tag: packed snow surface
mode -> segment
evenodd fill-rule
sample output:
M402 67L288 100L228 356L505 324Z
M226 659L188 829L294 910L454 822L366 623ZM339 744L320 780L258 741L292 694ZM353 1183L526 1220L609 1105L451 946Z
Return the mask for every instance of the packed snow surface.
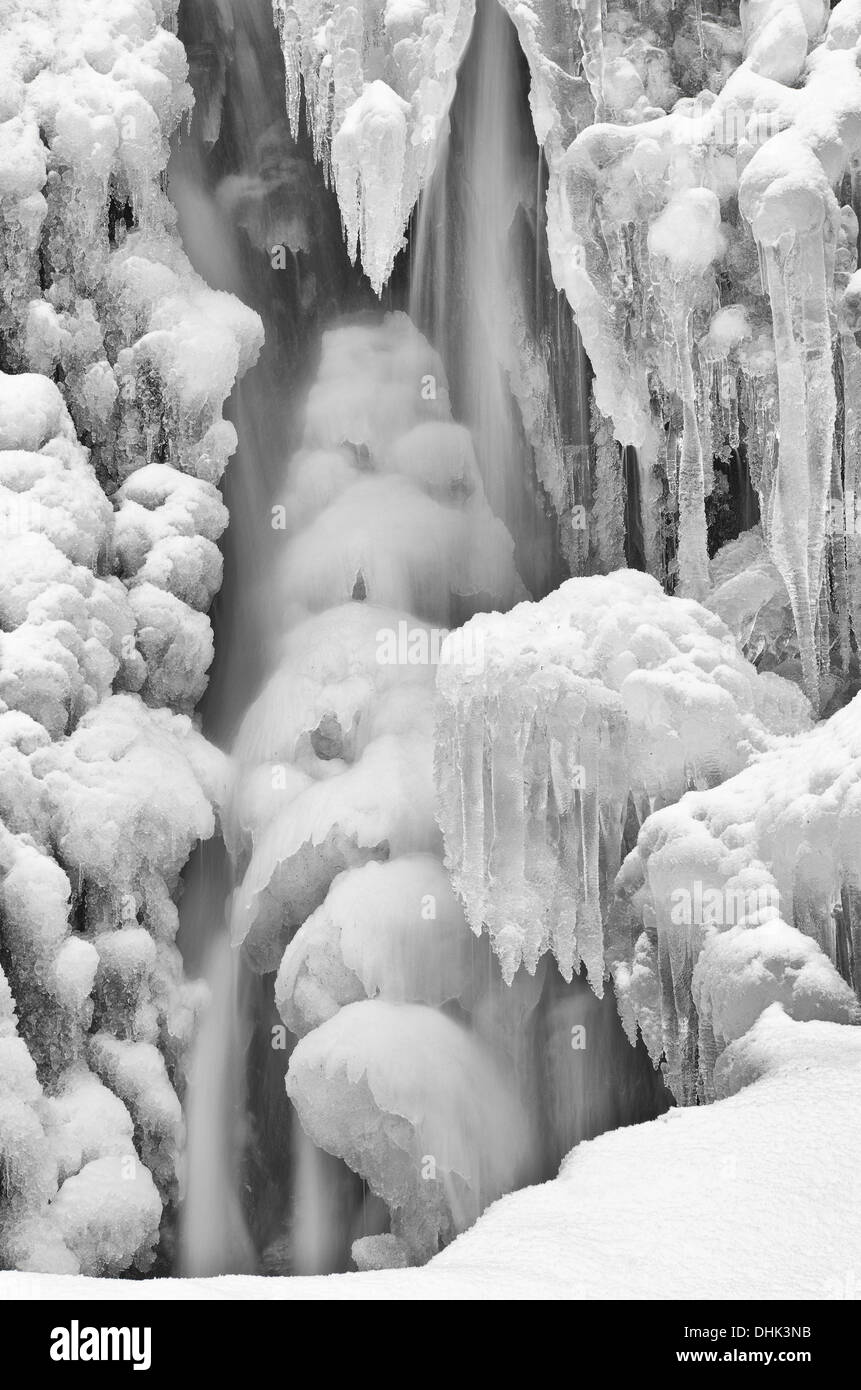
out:
M775 1004L724 1058L722 1099L714 1106L674 1109L654 1121L612 1132L579 1146L563 1163L559 1178L502 1198L448 1248L421 1269L396 1269L323 1278L108 1281L0 1273L0 1298L100 1299L453 1300L750 1299L767 1304L774 1299L856 1300L861 1290L861 1214L855 1197L854 1163L861 1137L861 1031L829 1023L793 1023Z

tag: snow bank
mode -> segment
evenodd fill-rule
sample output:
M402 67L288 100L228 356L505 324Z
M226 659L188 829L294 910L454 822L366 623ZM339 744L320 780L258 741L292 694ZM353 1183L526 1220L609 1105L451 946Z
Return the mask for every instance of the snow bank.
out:
M823 1022L794 1023L775 1004L724 1058L721 1101L711 1106L673 1109L651 1122L614 1131L576 1147L555 1180L505 1196L425 1267L315 1278L113 1281L0 1274L0 1298L125 1299L428 1300L725 1300L728 1292L737 1300L855 1300L861 1285L861 1216L854 1196L856 1155L861 1138L861 1031Z

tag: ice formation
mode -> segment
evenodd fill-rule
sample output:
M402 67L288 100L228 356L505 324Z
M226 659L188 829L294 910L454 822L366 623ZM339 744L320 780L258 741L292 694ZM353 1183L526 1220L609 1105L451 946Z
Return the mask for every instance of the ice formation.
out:
M860 1022L857 819L859 698L814 728L798 686L773 674L756 674L719 618L690 600L668 598L648 576L624 570L609 577L570 581L539 604L522 605L506 615L478 615L468 625L483 630L481 668L439 667L436 776L448 867L474 931L488 930L507 980L551 950L564 974L584 964L594 991L611 975L621 1017L632 1044L640 1033L679 1101L715 1098L715 1063L773 1002L795 1019ZM744 590L738 599L724 593L723 606L742 617ZM717 595L733 584L734 560Z
M185 977L175 939L179 875L195 843L213 834L226 786L226 761L197 733L189 717L206 684L213 643L206 610L221 579L217 541L227 519L215 487L236 439L220 411L236 376L254 361L263 335L256 314L197 279L179 245L163 183L169 137L192 100L172 0L138 0L123 6L32 0L4 5L0 114L0 239L4 279L0 334L0 1033L9 1064L2 1067L0 1265L95 1274L153 1267L166 1209L178 1195L185 1054L203 994Z
M830 590L845 591L858 537L843 507L855 508L851 377L854 342L842 328L850 368L833 373L832 336L852 312L843 306L856 264L857 222L847 190L858 158L861 84L855 61L861 22L856 6L775 2L742 6L740 61L694 101L683 99L665 116L596 124L582 131L552 169L547 224L555 277L570 298L595 374L596 399L623 442L638 446L653 572L660 573L657 539L666 488L679 509L678 578L685 590L703 597L702 495L709 490L710 455L744 441L759 498L765 542L789 593L807 691L815 702L840 604L829 605ZM841 451L837 391L848 431ZM848 663L848 642L844 636L840 659Z
M447 640L464 665L477 655L447 635L454 620L484 605L508 606L524 593L512 560L512 542L485 500L468 432L452 422L442 364L405 316L395 314L378 326L348 326L326 333L317 381L310 392L303 443L287 464L272 519L284 533L273 593L272 672L246 713L234 747L238 773L226 826L240 881L230 914L233 940L257 971L278 971L274 994L280 1016L301 1041L291 1055L287 1089L313 1142L344 1159L391 1208L392 1240L355 1253L358 1261L420 1261L474 1218L490 1198L516 1183L525 1151L518 1091L509 1069L475 1033L444 1015L444 1006L469 998L474 988L470 937L441 861L441 841L433 810L433 682ZM421 1170L424 1156L436 1169L430 1180ZM440 1066L440 1048L452 1063Z
M767 767L806 768L804 749L836 736L843 715L810 732L810 711L772 671L802 683L815 712L834 708L854 687L857 659L859 301L857 175L861 145L860 10L853 0L764 0L699 6L578 0L570 14L546 4L507 6L529 65L533 123L548 166L547 229L553 277L573 308L594 373L593 428L598 564L611 578L566 585L540 605L470 622L481 664L439 668L436 760L441 822L454 883L476 932L487 926L508 978L552 948L565 974L584 963L596 990L612 964L632 1037L638 1023L681 1095L711 1095L714 1059L775 998L797 1017L854 1018L850 985L857 987L851 905L841 904L835 929L830 913L849 871L833 854L854 823L845 804L815 906L799 910L776 866L787 846L772 828L753 833L740 809L715 837L735 856L746 836L780 892L780 912L729 923L703 945L696 931L670 931L660 886L649 887L653 828L716 819L737 784L764 827L776 796L759 785ZM453 89L449 76L467 42L474 6L289 6L275 4L287 66L288 107L295 128L302 79L317 156L332 173L352 255L358 251L377 291L389 274L408 215L437 158ZM325 1011L356 988L331 919L319 918L306 954L291 956L289 980L304 982L308 1008ZM740 450L759 501L760 524L711 555L707 519L715 498L715 468ZM648 570L666 588L704 607L669 600L639 577L610 573L624 561L622 445L637 449L643 551ZM639 833L638 845L613 889L616 871ZM604 941L609 910L623 933ZM390 153L374 165L383 126Z
M523 963L533 972L542 953L552 949L566 978L583 964L599 994L604 974L602 917L628 836L656 805L677 800L688 786L709 786L741 770L753 753L767 748L775 736L808 727L809 709L797 688L773 675L755 673L720 620L693 601L667 597L654 579L632 570L606 577L571 580L538 604L522 604L505 615L476 615L464 630L483 659L469 668L442 662L437 678L436 772L440 818L452 880L475 932L487 927L508 982Z
M276 1002L289 1029L298 1037L324 1022L346 1004L366 998L412 1001L437 1007L473 992L471 943L462 911L441 861L429 854L404 855L382 862L370 861L335 878L323 904L312 914L284 952L276 983Z
M455 3L363 3L361 7L329 7L316 3L294 5L275 0L273 8L284 48L287 108L293 133L298 133L301 93L303 84L316 155L332 177L339 198L349 252L354 260L361 239L362 265L378 293L389 277L409 216L432 165L435 139L453 94L457 66L469 36L472 6Z
M861 83L856 62L861 16L851 0L762 0L739 7L731 0L681 8L658 0L580 0L567 10L541 0L506 6L529 66L534 133L548 163L547 231L553 277L570 302L592 366L596 409L621 443L638 449L643 539L649 570L700 600L709 591L705 504L713 489L712 456L746 448L768 551L788 590L806 691L816 704L834 645L838 669L848 670L858 616L857 438L858 324L857 225L851 190L857 180ZM474 3L322 5L274 3L286 62L288 111L295 131L302 82L316 153L335 182L351 255L360 243L363 264L378 292L388 277L409 215L438 158L459 63L473 25ZM597 456L612 487L619 489L619 467L606 449ZM565 490L551 477L549 491L562 515ZM836 372L830 346L840 345Z
M411 1262L420 1262L474 1221L485 1205L516 1185L528 1158L528 1129L507 1077L498 1074L483 1046L463 1028L437 1010L417 1005L367 999L347 1005L299 1042L291 1058L287 1089L311 1137L321 1146L340 1155L391 1208L393 1234L404 1242Z
M457 69L468 42L476 8L475 0L364 0L360 6L272 0L285 58L287 110L294 133L298 128L303 85L316 156L331 175L341 206L348 247L354 257L360 241L363 266L377 292L387 280L415 201L433 169L456 82ZM627 110L645 119L658 113L681 92L675 81L703 85L708 76L726 76L739 47L737 33L722 23L725 11L735 24L738 11L732 0L717 0L714 21L704 26L660 0L612 6L602 34L601 8L591 0L562 8L544 0L530 4L504 1L531 71L530 102L537 140L554 158L598 110L605 115Z
M486 504L463 432L450 419L441 364L404 315L394 315L380 328L342 328L326 335L318 380L309 397L304 444L287 465L284 498L274 507L274 520L284 520L285 543L276 581L286 631L276 642L274 672L245 716L235 749L242 770L231 813L235 851L245 872L232 909L232 936L264 971L277 968L290 933L319 906L336 874L372 859L440 850L433 810L433 660L454 614L491 600L506 605L523 592L512 561L512 543ZM427 379L438 383L432 398L422 394Z
M716 788L689 792L678 804L656 811L642 826L636 846L623 865L608 916L606 961L614 976L620 1012L631 1037L638 1026L654 1058L665 1053L670 1081L680 1096L714 1096L715 1064L727 1046L742 1036L768 1004L778 1001L792 1018L859 1021L861 943L858 814L861 747L859 697L830 719L755 758L748 767Z

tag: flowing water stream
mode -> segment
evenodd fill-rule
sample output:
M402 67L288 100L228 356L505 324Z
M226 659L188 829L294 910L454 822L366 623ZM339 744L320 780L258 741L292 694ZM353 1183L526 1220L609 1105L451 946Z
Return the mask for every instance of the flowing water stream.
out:
M212 286L232 290L262 313L268 338L264 355L233 398L240 448L225 481L231 521L225 548L225 581L214 612L217 657L203 710L204 730L247 770L271 740L254 697L289 665L290 643L306 616L341 611L334 575L346 555L356 572L344 597L356 608L371 603L449 629L474 611L545 594L589 555L566 528L566 510L577 500L578 458L588 437L584 388L587 370L574 326L550 281L541 211L544 173L529 121L525 69L512 24L493 0L480 3L434 178L422 198L382 306L345 256L335 202L305 145L291 141L282 110L283 71L268 0L210 6L189 0L181 17L198 101L192 127L178 142L168 172L186 251ZM199 853L187 872L180 938L188 965L207 974L213 994L194 1057L186 1106L188 1142L179 1268L188 1275L239 1271L321 1273L349 1268L352 1242L388 1231L387 1208L349 1168L307 1137L285 1094L285 1070L295 1041L274 1007L276 959L246 935L242 951L230 944L231 897L234 932L250 861L240 834L229 847ZM628 1047L610 995L599 1001L581 977L567 985L551 966L506 988L485 940L467 938L472 986L445 1009L506 1080L494 1145L510 1157L470 1215L503 1187L548 1178L575 1142L664 1110L667 1098L642 1049ZM478 543L470 522L432 543L424 511L407 498L403 470L418 429L454 429L446 408L420 404L419 382L437 373L453 417L469 429L486 504L509 531L522 584L461 583ZM344 511L333 490L330 528L286 534L271 519L295 486L296 469L329 430L339 467L364 474ZM344 729L319 725L306 762L286 772L326 781L362 756L361 729L349 749ZM437 985L414 954L408 967L424 1001ZM381 457L401 459L401 474L382 466L362 432L373 417ZM431 845L406 847L427 856L423 872L436 875L440 851ZM278 953L299 926L291 906ZM326 885L308 898L304 918L325 899ZM446 1136L453 1146L470 1144L466 1117L462 1132ZM395 801L404 794L395 778L379 792ZM390 310L408 310L414 323L382 319ZM418 365L414 402L406 384L413 359ZM394 702L389 716L400 734L405 715ZM523 406L537 398L544 404L538 421ZM434 1084L453 1086L443 1069Z

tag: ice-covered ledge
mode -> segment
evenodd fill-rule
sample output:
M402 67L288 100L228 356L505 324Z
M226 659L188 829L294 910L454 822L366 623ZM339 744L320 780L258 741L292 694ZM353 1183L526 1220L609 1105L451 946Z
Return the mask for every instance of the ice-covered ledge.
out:
M859 698L826 723L811 729L809 708L797 687L777 676L756 674L719 618L692 601L668 598L653 579L632 571L568 582L543 602L472 619L460 637L480 661L442 660L437 676L436 787L448 869L474 932L488 931L508 981L522 966L533 973L543 953L552 950L565 976L583 965L597 994L610 973L631 1042L640 1028L656 1065L665 1057L668 1080L679 1100L715 1097L715 1061L776 1000L795 1018L857 1023L858 873L856 805L861 765ZM842 904L837 932L831 915L834 903Z
M605 972L601 921L627 841L655 806L675 802L691 786L707 787L736 773L780 735L809 727L809 706L795 686L775 676L756 674L719 618L692 601L669 598L650 576L624 569L610 576L571 580L539 603L522 603L507 614L477 615L457 638L477 659L442 661L437 674L436 785L448 867L474 930L489 929L509 981L521 964L533 971L541 955L551 949L567 977L583 963L599 994Z

